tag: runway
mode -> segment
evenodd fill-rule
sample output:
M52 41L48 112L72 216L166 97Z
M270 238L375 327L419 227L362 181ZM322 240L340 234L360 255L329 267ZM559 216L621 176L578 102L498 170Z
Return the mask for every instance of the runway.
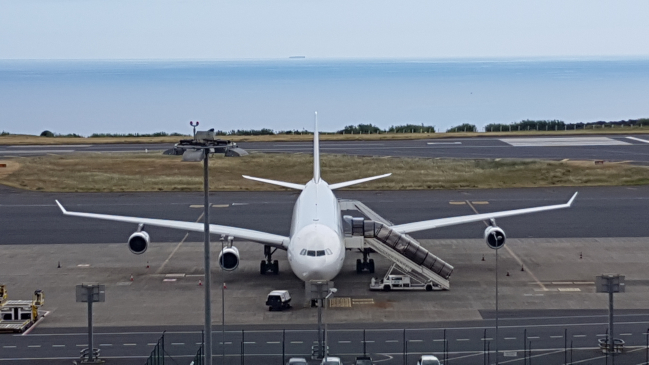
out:
M142 364L163 330L167 330L166 351L178 363L190 363L200 344L201 291L193 276L200 275L200 243L202 235L147 226L153 242L145 257L129 254L125 242L135 225L63 217L53 201L58 198L69 210L200 222L202 193L151 193L71 194L30 192L0 187L0 244L4 253L0 260L0 273L9 280L11 295L26 297L36 287L45 289L50 317L27 336L1 335L0 363L69 364L86 343L80 307L72 302L75 282L100 281L108 285L108 302L96 310L98 329L96 343L110 363ZM621 310L616 311L616 332L628 343L627 353L616 358L616 364L640 364L644 362L649 319L646 307L646 238L649 234L646 222L649 186L630 187L546 188L434 191L337 191L338 198L357 199L396 224L428 219L511 209L566 202L575 190L580 192L572 208L498 220L510 240L509 246L546 287L541 293L530 271L522 272L513 254L503 253L500 267L513 275L502 282L499 340L501 363L522 364L529 355L535 363L602 363L610 361L597 350L597 342L606 332L605 297L595 293L592 284L584 284L603 271L621 269L629 278L628 294L620 294ZM416 233L415 237L456 266L451 292L371 293L366 290L369 276L357 275L348 269L336 279L340 296L375 298L374 307L334 308L329 336L331 352L348 363L363 352L363 329L367 352L385 365L402 364L405 351L408 363L414 363L419 355L433 353L442 358L445 343L450 364L483 364L485 355L494 363L493 270L491 252L482 242L483 222ZM279 256L283 276L261 278L256 270L262 255L260 245L238 242L244 262L228 279L227 320L239 324L227 326L224 342L217 323L214 328L215 356L225 350L226 364L283 364L283 355L308 357L315 336L313 311L303 307L287 313L267 313L262 304L263 294L274 288L289 288L299 303L301 283L288 272L285 256ZM296 192L212 192L211 222L287 235ZM516 154L527 149L541 153L604 153L610 158L616 150L625 158L649 152L644 142L616 137L610 145L516 147L516 140L496 148L502 141L478 140L485 146L465 147L464 151L487 149ZM413 146L427 141L395 141L392 150L407 153L453 152L458 144ZM256 146L261 150L309 153L310 146L282 146ZM354 152L385 154L385 145L375 146L368 142ZM159 265L181 241L186 243L159 275ZM162 282L163 275L181 272L192 274L172 284ZM127 327L105 327L117 321L134 323ZM351 268L357 255L350 254L344 267ZM130 272L135 273L136 282L126 286ZM381 274L387 269L388 262L378 261ZM150 273L144 266L148 259L154 266ZM162 321L189 325L156 325ZM57 270L55 261L63 259L63 268ZM567 293L557 283L570 283ZM351 146L333 145L329 151ZM452 313L463 320L449 320ZM480 261L480 255L487 255L487 262ZM215 287L215 307L219 298ZM86 147L61 147L75 150Z
M444 217L473 214L472 206L481 212L496 211L563 203L577 190L579 194L572 208L544 213L502 219L497 222L511 238L649 237L649 229L646 225L646 216L649 209L649 186L631 187L574 187L438 191L337 191L337 197L360 200L381 215L397 224ZM55 205L54 200L59 199L69 210L190 221L196 221L202 214L202 193L45 193L21 191L4 187L0 191L0 214L3 232L0 236L0 244L109 243L123 243L135 229L134 225L67 217L63 216ZM297 196L295 192L220 192L211 194L211 223L254 229L288 236L293 205ZM480 238L484 229L482 222L438 229L413 234L415 238L438 239ZM153 242L178 242L186 233L168 229L149 227ZM187 240L200 241L202 236L191 232Z
M321 141L321 149L323 153L340 153L356 155L470 159L477 158L515 158L560 160L565 159L614 161L629 161L641 164L649 164L649 138L644 135L618 135L598 136L578 136L499 138L486 137L476 138L462 138L407 140L345 141ZM159 151L171 148L173 144L116 144L94 145L25 146L0 146L0 157L8 157L53 154L64 154L78 152L128 152ZM238 145L248 151L294 153L312 153L312 142L242 142Z

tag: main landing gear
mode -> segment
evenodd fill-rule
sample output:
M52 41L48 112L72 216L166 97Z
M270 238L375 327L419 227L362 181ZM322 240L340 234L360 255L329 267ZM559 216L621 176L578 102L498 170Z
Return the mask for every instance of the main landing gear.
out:
M260 275L266 275L267 273L271 273L275 275L279 274L279 267L278 260L272 260L272 255L278 248L272 249L271 246L265 245L264 248L264 255L266 258L266 260L262 260L260 264Z
M372 253L371 249L364 249L361 251L363 255L363 259L357 259L356 264L356 273L361 273L367 270L370 274L375 272L375 266L373 258L368 260L368 258L371 251Z

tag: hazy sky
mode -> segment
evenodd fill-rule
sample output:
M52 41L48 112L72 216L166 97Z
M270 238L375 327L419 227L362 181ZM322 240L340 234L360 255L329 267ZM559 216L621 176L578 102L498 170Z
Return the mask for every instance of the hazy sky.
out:
M304 55L310 58L384 57L391 58L582 56L649 56L649 50L649 0L607 1L590 0L496 1L467 1L301 0L240 0L236 1L178 0L137 1L133 0L0 0L0 59L165 59L284 58L294 55Z

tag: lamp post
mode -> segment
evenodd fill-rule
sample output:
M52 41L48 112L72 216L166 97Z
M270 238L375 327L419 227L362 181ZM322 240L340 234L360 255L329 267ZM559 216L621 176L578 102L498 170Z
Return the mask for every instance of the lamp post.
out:
M324 357L325 361L328 355L328 337L327 326L327 322L325 319L325 326L324 347ZM337 288L330 288L328 293L323 302L322 305L335 293L337 292ZM325 308L326 313L328 308L328 304ZM325 317L327 320L328 318L325 313Z
M204 338L205 362L206 365L212 365L212 341L211 318L211 272L210 263L211 259L210 250L209 203L209 172L208 168L209 162L209 154L211 151L209 147L196 146L194 150L185 150L182 161L189 162L198 162L203 161L203 169L204 209L204 288L205 292L204 296L205 304Z

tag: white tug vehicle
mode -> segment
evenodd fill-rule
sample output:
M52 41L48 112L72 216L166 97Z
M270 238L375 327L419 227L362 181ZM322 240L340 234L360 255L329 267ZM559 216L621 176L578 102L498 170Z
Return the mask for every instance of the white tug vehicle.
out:
M375 278L371 278L370 290L381 290L385 291L396 290L424 290L428 291L439 290L444 290L444 288L431 280L425 281L420 280L405 273L400 270L398 264L392 264L383 279L378 280Z

